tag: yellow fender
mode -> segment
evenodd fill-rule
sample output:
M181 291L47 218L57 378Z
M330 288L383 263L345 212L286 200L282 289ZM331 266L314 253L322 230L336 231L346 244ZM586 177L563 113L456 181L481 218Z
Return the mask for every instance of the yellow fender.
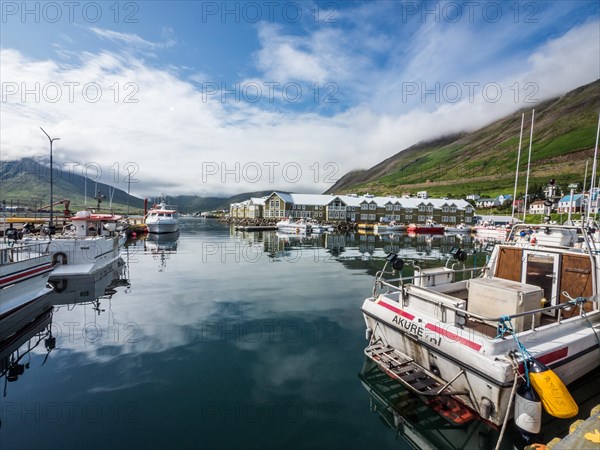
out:
M531 384L541 399L544 409L551 415L558 418L572 418L578 414L578 406L562 381L550 368L533 358L529 360L529 376Z

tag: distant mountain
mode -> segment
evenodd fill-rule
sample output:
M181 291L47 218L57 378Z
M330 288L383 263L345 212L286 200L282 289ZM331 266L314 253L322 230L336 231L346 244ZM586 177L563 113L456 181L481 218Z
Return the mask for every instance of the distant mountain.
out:
M0 202L11 206L26 206L33 209L49 206L50 202L50 177L49 164L41 160L30 158L25 158L20 160L10 161L0 161ZM129 200L130 212L134 214L142 213L144 200L128 194L124 191L104 183L97 183L92 179L84 177L68 167L57 164L53 176L53 197L55 202L65 199L70 200L70 208L73 212L84 208L87 188L87 207L95 207L98 201L94 200L96 189L105 197L102 201L101 208L108 208L111 194L114 211L125 212ZM177 205L179 211L186 213L209 211L221 209L229 209L230 203L239 202L252 197L261 197L269 194L273 191L260 191L234 195L230 197L204 197L192 195L168 196L168 204ZM158 202L160 198L149 198L149 207L154 201ZM60 210L61 206L56 206L54 210ZM57 167L64 167L60 171Z
M221 209L225 209L229 210L229 204L239 202L249 199L251 197L262 197L270 194L274 191L258 191L234 195L230 197L205 197L189 195L171 196L168 199L169 204L177 205L179 211L186 213L220 210Z
M401 151L369 169L349 172L337 181L326 193L348 193L397 194L427 190L432 196L463 197L472 193L490 197L513 191L521 118L521 113L525 111L525 126L519 170L521 174L519 189L523 193L529 143L529 128L531 121L531 108L514 113L474 132L451 135L432 141L419 143ZM600 79L561 96L535 105L535 117L531 163L530 187L536 188L553 178L565 189L568 184L576 182L583 183L586 164L589 160L588 179L590 174L597 129L600 100Z
M27 206L34 209L50 205L50 174L49 165L40 160L25 158L20 160L10 161L0 161L0 202L10 205L15 205ZM108 208L112 194L113 209L125 212L128 201L131 213L138 212L143 208L143 200L134 196L129 195L124 191L104 183L96 182L77 173L68 167L57 164L53 174L53 198L55 202L64 199L71 200L70 210L75 211L84 207L86 190L87 188L87 205L91 207L96 206L98 202L94 199L97 189L105 197L102 201L101 208Z

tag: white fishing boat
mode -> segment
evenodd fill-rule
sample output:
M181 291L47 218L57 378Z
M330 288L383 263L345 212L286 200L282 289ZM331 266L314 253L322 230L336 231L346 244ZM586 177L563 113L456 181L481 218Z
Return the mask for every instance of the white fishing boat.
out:
M52 289L47 285L52 268L52 254L47 244L25 244L21 242L9 241L0 245L0 320L6 320L9 316L14 318L20 311L25 309ZM5 339L4 333L9 327L3 325L1 339Z
M559 418L572 417L578 410L563 387L599 367L600 313L597 294L600 277L600 252L587 230L581 226L539 225L514 225L506 242L496 245L485 268L464 268L465 252L456 248L444 267L424 269L414 266L414 278L394 277L405 263L395 254L388 255L383 270L377 273L373 295L365 300L362 307L369 343L365 353L384 371L413 392L426 397L450 397L485 420L497 425L505 425L513 413L511 406L513 400L519 405L515 391L532 383L546 411ZM533 425L539 423L539 416L527 419ZM516 413L521 424L525 409Z
M119 257L120 247L127 238L122 231L128 226L121 222L122 217L118 215L96 213L85 210L77 212L63 228L60 233L50 236L36 236L28 235L23 238L23 243L46 243L52 256L52 262L54 270L50 277L51 279L69 275L85 275L98 270L111 263Z
M159 205L155 205L152 209L149 210L146 216L146 224L149 233L176 233L179 229L178 213L175 208L167 205L163 199Z
M296 219L286 218L276 223L277 230L283 233L302 234L306 234L312 232L312 226L310 222L304 219Z

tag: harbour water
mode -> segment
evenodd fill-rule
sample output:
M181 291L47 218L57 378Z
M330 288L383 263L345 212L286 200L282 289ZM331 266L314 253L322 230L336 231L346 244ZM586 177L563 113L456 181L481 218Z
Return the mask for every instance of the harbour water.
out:
M359 306L372 290L373 277L386 253L393 250L424 265L441 265L452 246L462 246L484 262L484 247L467 236L412 237L401 235L384 238L368 235L278 236L276 232L239 233L213 220L183 220L179 235L131 241L122 251L122 261L90 279L67 280L53 295L54 308L50 318L39 322L38 337L21 344L23 371L14 381L2 378L0 442L3 448L340 448L493 448L499 432L479 422L460 427L452 426L384 378L364 361L365 329ZM590 387L600 384L583 381L574 396L583 403L599 398ZM511 448L515 437L510 433L503 448ZM568 421L556 421L552 428L568 427ZM40 343L26 355L27 344ZM600 379L596 371L587 381Z

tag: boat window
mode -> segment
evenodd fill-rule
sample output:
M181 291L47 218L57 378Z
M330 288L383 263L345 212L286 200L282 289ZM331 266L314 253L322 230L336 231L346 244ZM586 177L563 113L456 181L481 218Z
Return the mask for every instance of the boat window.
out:
M551 300L554 305L553 296L554 268L555 257L551 255L529 254L527 256L527 263L525 283L540 286L544 291L544 296L547 300Z
M164 213L159 213L158 216L160 217L164 217Z

